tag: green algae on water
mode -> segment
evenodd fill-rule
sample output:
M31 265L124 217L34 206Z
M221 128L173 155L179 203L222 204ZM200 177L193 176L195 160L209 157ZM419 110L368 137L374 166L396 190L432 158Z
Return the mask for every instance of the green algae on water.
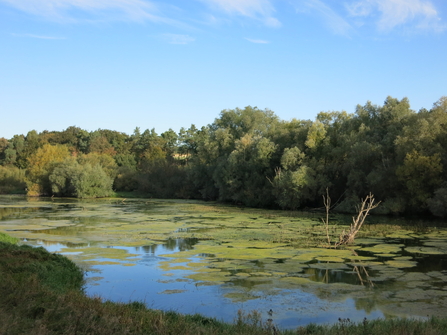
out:
M222 296L236 302L253 301L279 298L292 304L290 308L299 310L298 302L290 298L294 292L303 292L312 296L307 306L319 306L326 301L352 301L358 309L379 310L390 315L438 315L447 312L447 273L441 266L447 252L447 234L445 229L416 230L402 225L383 224L379 222L366 226L354 243L341 249L326 248L325 233L317 213L310 217L305 213L243 209L209 202L143 199L120 201L115 199L92 201L76 201L59 199L52 201L16 203L3 212L0 221L0 229L16 237L48 246L70 245L59 251L77 261L97 268L111 266L137 266L144 262L141 255L157 255L153 262L160 273L157 283L169 289L157 291L160 295L182 293L182 290L169 290L174 283L192 283L196 286L215 286ZM336 237L351 221L336 217L338 221L330 235ZM20 210L20 218L12 217ZM164 252L158 252L162 244ZM413 302L411 292L415 292Z

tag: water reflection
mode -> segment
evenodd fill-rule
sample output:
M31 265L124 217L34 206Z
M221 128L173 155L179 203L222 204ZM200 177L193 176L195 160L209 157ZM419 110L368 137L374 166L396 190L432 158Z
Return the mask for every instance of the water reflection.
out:
M199 240L196 238L181 238L179 239L169 238L166 242L162 244L165 248L172 251L176 250L180 251L184 251L193 249L193 246L198 243Z
M196 238L180 238L176 239L170 238L163 243L157 244L153 244L139 247L135 247L135 252L140 252L141 249L145 253L151 254L155 254L158 250L162 249L162 252L169 251L184 251L193 249L194 245L200 241Z
M284 327L293 327L311 322L336 322L339 317L353 320L391 315L436 315L447 311L447 256L443 254L427 254L427 241L431 241L433 249L445 250L441 245L447 243L447 235L438 234L431 240L429 223L416 223L414 233L393 234L405 223L400 220L388 230L392 238L381 232L374 238L355 246L357 261L343 255L338 262L328 261L331 251L321 248L314 248L306 260L295 259L303 247L284 243L270 245L270 230L298 235L307 234L301 219L259 215L209 211L201 214L188 209L184 203L143 200L128 201L110 200L81 201L73 199L5 200L0 195L0 230L8 230L28 244L41 245L53 252L66 250L74 260L88 266L86 293L117 301L140 300L155 308L172 309L185 313L200 313L232 321L238 309L250 310L258 308L267 320L267 311L274 309L274 321ZM395 250L390 253L361 250L379 245L392 246ZM310 218L314 234L318 229L317 218ZM378 223L370 226L372 234L380 228ZM389 226L394 223L386 219Z
M155 244L151 245L149 245L140 247L136 247L135 250L137 252L141 251L140 250L140 249L143 250L144 253L151 254L155 254L157 247L157 245Z
M327 283L325 284L341 282L355 285L359 284L357 279L353 273L347 273L341 270L336 271L325 269L327 270L312 268L304 268L304 273L308 279L316 282Z
M17 208L13 207L14 208L6 207L0 207L0 220L15 219L19 219L27 216L34 213L46 210L47 209L51 210L53 208L49 207L32 207L20 208L22 207Z

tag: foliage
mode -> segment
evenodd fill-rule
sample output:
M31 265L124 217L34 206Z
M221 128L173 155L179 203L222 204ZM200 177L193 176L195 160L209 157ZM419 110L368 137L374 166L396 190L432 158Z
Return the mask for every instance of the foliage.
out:
M136 160L134 155L130 154L118 154L113 158L115 158L116 164L120 167L125 167L136 168L137 164Z
M286 148L281 158L281 167L275 169L275 177L272 183L273 187L273 193L276 197L276 201L280 206L282 208L294 210L301 207L310 201L314 199L318 184L316 177L316 171L304 163L306 162L306 155L297 147L292 148Z
M79 175L75 176L73 182L75 186L76 190L76 196L79 198L87 198L106 197L112 195L113 192L112 189L113 180L107 175L100 165L93 165L87 164L83 165Z
M89 152L92 153L104 154L109 156L113 156L117 153L116 152L105 136L101 136L101 135L95 132L90 138Z
M109 177L113 180L117 175L118 170L118 166L114 158L109 155L102 153L90 153L86 155L80 155L78 158L78 162L82 165L90 164L92 166L99 165Z
M45 195L51 194L51 187L49 177L55 166L69 156L69 152L67 147L62 145L52 145L46 144L29 157L28 160L29 168L27 169L28 181L28 195L32 196Z
M24 193L26 187L25 170L20 169L17 167L10 165L5 166L0 166L0 193L5 194Z
M0 243L8 243L15 244L20 240L16 238L8 235L6 233L0 232Z
M185 194L185 189L188 182L185 169L180 166L170 164L165 160L159 160L155 162L145 161L140 173L137 177L132 176L132 174L128 175L130 178L135 178L137 182L136 190L145 194L147 194L153 197L166 198L177 198L181 197L188 198L187 194ZM132 183L132 179L128 181Z
M274 179L273 185L277 203L279 204L281 208L295 210L293 209L302 208L307 203L315 198L316 188L317 184L315 179L316 173L313 169L305 165L303 165L294 171L277 169L276 175Z
M16 135L10 139L0 138L0 166L26 170L28 195L51 195L53 191L49 178L55 167L71 155L84 168L89 164L92 169L97 165L111 178L115 189L119 191L138 191L154 197L175 197L225 201L248 206L293 209L323 206L320 194L330 187L336 211L354 212L357 199L371 191L383 203L377 212L383 214L428 213L445 216L442 207L444 203L443 184L447 182L447 97L442 97L428 110L412 111L408 98L398 99L387 97L382 106L368 102L356 107L355 113L349 114L344 111L320 112L314 121L302 120L281 121L272 110L249 107L223 110L212 123L199 129L194 124L175 133L171 128L159 135L154 129L141 130L137 127L131 135L104 129L89 132L73 126L64 130L38 133L32 129L26 135ZM0 186L2 192L16 192L23 184L14 184L18 187ZM0 174L0 185L11 183L9 179ZM56 194L69 194L61 184ZM61 167L56 174L63 175Z
M406 187L406 192L409 198L410 204L419 207L425 207L428 199L433 193L436 186L437 186L442 182L441 175L443 168L439 154L435 154L432 156L426 156L414 151L407 154L402 165L396 169L396 174L400 181L404 183Z
M114 190L119 191L124 191L126 192L135 191L139 188L138 179L138 173L136 169L128 166L122 166L118 168L118 172L113 185Z
M53 193L59 196L72 196L80 198L92 198L109 196L113 193L112 188L112 180L106 173L99 164L93 165L93 166L89 163L80 164L77 160L69 156L64 162L55 167L52 173L49 177Z
M74 182L81 172L81 166L74 157L67 157L64 161L56 166L52 172L49 177L50 183L51 183L52 193L58 196L67 196L72 197L76 196L76 188Z
M444 183L443 185L434 192L434 196L427 201L428 203L429 208L432 214L436 216L443 217L447 217L447 183Z

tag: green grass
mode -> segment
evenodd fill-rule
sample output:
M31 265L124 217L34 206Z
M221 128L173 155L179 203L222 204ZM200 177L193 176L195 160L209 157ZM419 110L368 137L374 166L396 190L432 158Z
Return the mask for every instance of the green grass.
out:
M58 293L70 290L81 290L83 285L83 271L67 258L58 254L51 254L41 247L35 248L26 245L20 246L9 243L0 242L0 267L1 271L4 276L10 276L10 278L15 284L26 283L30 280L36 280L42 286L49 288Z
M334 325L317 325L313 324L293 330L280 330L271 322L261 320L260 313L254 312L246 314L240 311L233 324L221 322L214 318L210 318L199 315L183 315L178 313L149 309L141 302L124 303L104 302L99 298L88 298L82 291L83 273L73 262L60 255L48 253L45 249L0 242L0 334L151 334L168 335L225 334L266 335L279 334L316 335L349 334L432 335L447 333L447 319L434 318L424 321L405 319L375 320L353 323L346 319ZM1 234L2 241L8 239L6 234Z
M391 319L385 320L381 319L375 320L365 320L359 323L355 323L351 322L347 319L340 320L336 325L319 325L311 324L305 327L300 328L293 334L306 335L352 335L356 334L361 335L377 335L381 334L392 335L439 335L447 333L447 319L433 318L426 321L423 321L411 319Z
M12 244L16 244L19 240L16 238L10 236L2 232L0 232L0 242L8 243Z

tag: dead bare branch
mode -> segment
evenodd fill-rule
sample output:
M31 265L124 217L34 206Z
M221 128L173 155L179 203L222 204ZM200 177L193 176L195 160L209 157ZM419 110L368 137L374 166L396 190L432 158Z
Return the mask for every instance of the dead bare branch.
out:
M380 203L380 201L374 205L375 200L373 195L370 193L364 200L363 198L360 205L357 209L357 216L353 217L353 222L350 226L350 229L347 233L344 229L339 238L339 242L335 243L335 247L338 247L339 245L348 244L352 243L354 241L355 237L360 230L366 218L371 210L377 207Z
M331 197L330 199L328 188L326 188L326 196L323 195L323 201L326 211L326 220L322 219L326 232L327 240L330 247L331 243L331 242L329 234L329 212L331 205Z

